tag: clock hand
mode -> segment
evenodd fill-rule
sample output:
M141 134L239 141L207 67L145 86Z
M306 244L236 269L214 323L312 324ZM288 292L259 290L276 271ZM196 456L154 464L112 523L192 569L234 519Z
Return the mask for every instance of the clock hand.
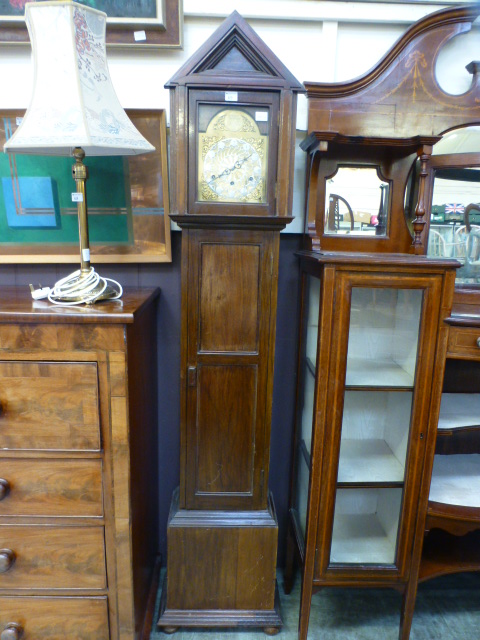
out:
M212 177L210 181L209 180L207 184L209 185L216 180L226 175L228 175L236 169L239 169L251 156L253 152L240 160L237 160L234 165L231 169L228 168L223 170L219 175Z

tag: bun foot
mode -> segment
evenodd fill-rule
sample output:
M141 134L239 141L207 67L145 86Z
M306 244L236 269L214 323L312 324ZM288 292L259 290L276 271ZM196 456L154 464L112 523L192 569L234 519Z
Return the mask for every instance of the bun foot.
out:
M264 632L266 635L273 636L278 634L280 630L280 627L275 627L271 626L273 627L266 627L264 628Z

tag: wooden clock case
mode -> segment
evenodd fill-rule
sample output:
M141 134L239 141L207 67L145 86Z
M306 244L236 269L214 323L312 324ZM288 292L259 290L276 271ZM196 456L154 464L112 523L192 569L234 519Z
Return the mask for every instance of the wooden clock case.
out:
M290 221L297 93L305 90L236 11L232 14L166 85L171 91L171 216L182 228L181 461L180 485L173 498L168 524L167 578L163 593L158 626L170 632L181 626L258 626L274 634L282 625L275 594L275 578L278 528L272 496L268 492L269 459L278 266L279 232ZM263 199L258 202L224 202L213 196L208 202L198 197L199 109L232 107L263 111L268 123L268 171Z

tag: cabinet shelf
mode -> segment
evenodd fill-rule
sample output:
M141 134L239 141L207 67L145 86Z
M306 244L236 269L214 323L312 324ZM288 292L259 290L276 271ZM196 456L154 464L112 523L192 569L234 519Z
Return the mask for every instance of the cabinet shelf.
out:
M395 455L384 439L342 439L341 444L338 477L338 484L347 483L403 483L404 477L404 464Z
M395 559L395 541L390 539L375 514L344 514L335 518L330 558L330 564L393 564Z
M470 532L463 536L456 536L439 529L434 529L426 536L423 548L422 562L419 575L419 582L436 576L469 571L478 571L480 564L480 530Z
M430 490L429 500L438 503L480 508L480 454L458 454L454 455L435 455Z
M355 358L349 358L347 363L346 382L346 387L354 387L399 388L407 390L413 389L414 383L414 376L392 359L388 358L383 359Z
M397 534L403 489L399 488L338 488L336 497L330 559L330 563L365 564L393 564L395 560Z
M480 427L480 394L448 393L443 393L442 396L438 426L438 430L448 430L469 427Z

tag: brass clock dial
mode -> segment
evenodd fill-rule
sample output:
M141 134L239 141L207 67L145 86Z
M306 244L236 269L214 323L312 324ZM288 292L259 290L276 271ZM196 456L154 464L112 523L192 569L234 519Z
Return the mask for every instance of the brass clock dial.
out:
M223 108L210 119L205 133L199 133L198 158L198 200L205 201L251 203L264 203L266 199L266 187L268 136L261 132L257 123L251 114L241 108ZM264 122L268 122L268 109L255 113Z

